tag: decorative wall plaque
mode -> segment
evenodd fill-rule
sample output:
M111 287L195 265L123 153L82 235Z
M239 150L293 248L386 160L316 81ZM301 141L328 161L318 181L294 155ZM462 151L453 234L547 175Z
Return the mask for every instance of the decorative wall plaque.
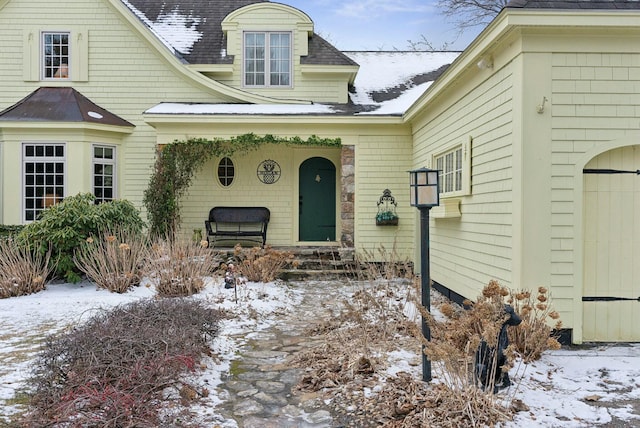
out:
M259 180L265 184L273 184L279 180L281 174L281 170L280 166L276 161L269 159L263 161L258 165L257 174Z

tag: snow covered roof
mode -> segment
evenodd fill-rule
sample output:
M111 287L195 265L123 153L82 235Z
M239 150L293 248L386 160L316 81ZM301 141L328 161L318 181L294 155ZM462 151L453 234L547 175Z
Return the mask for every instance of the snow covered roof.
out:
M334 112L333 108L329 105L317 104L217 104L195 103L179 103L163 102L147 110L145 113L150 114L183 114L204 115L219 114L252 115L284 115L315 114L329 114Z
M351 101L347 104L309 104L305 105L283 104L210 104L188 103L162 103L146 111L147 114L208 114L281 115L402 115L457 57L461 52L374 51L376 52L343 52L347 57L361 65L349 95Z
M233 62L233 55L226 55L226 41L221 24L226 16L237 9L256 3L269 3L268 0L121 0L134 15L175 55L185 62L191 64L229 64ZM351 61L332 45L314 33L309 42L309 54L301 59L301 63L310 64L354 65Z
M360 114L401 114L405 112L446 68L456 59L460 52L379 51L360 52L343 52L360 65L353 87L350 93L350 98L353 104L368 107Z
M326 105L310 104L301 106L282 104L277 107L273 105L222 104L210 105L190 103L163 103L148 110L149 114L260 114L268 115L279 114L333 114L350 115L357 114L402 115L459 54L459 52L423 52L407 51L341 52L321 37L313 34L309 41L308 55L299 60L304 64L343 65L359 65L360 69L350 91L350 103ZM220 24L228 14L239 8L256 3L268 3L268 0L121 0L132 12L165 46L185 63L196 64L224 64L233 62L233 56L226 54L226 41Z

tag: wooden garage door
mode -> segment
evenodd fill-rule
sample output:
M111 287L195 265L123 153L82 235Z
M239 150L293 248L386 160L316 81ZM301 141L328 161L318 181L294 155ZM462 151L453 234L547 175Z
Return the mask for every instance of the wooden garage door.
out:
M640 145L618 149L602 154L590 161L584 170L584 246L583 333L583 341L640 341L640 288L640 176L635 171L640 169Z

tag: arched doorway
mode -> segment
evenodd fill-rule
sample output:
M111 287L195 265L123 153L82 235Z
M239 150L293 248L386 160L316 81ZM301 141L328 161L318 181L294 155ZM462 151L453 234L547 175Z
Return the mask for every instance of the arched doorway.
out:
M336 231L336 166L329 160L322 157L313 157L304 161L299 167L299 241L335 241Z
M640 167L640 145L619 148L601 154L591 160L583 169L584 191L584 217L583 308L583 341L640 341L640 303L637 299L640 295L640 177L636 172Z

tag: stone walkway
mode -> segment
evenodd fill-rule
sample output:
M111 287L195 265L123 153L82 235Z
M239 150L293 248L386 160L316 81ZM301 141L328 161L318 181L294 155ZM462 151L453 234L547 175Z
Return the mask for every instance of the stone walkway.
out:
M341 426L334 419L329 408L317 393L297 393L294 389L304 369L292 368L286 364L287 357L303 349L320 344L317 340L306 337L305 331L326 317L335 316L343 306L340 301L344 296L346 282L322 282L322 287L314 287L313 283L298 283L293 285L307 287L302 303L296 307L295 311L281 317L280 322L263 332L243 336L247 342L239 351L239 359L232 362L229 376L219 387L228 398L218 409L225 418L236 421L239 428L312 428Z

